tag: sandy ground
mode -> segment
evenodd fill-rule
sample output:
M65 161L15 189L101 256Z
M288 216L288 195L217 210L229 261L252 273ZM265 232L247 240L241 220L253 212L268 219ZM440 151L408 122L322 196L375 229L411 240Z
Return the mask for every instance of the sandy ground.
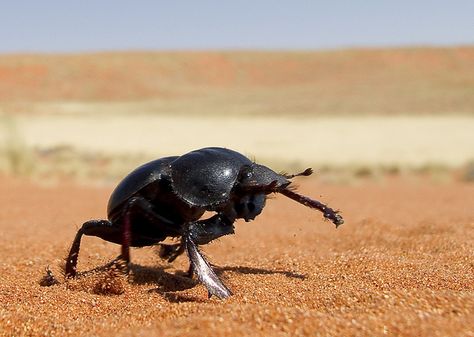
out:
M114 336L296 336L300 335L323 336L474 336L474 185L463 183L442 183L424 179L409 178L329 186L308 178L299 180L301 191L342 210L346 223L337 230L317 213L280 196L270 200L263 214L252 223L237 223L237 234L206 246L204 250L218 272L235 295L224 301L208 299L204 286L183 277L182 271L188 267L184 255L172 264L161 261L152 248L132 250L133 278L129 282L107 270L83 275L79 280L66 282L50 287L41 287L38 283L48 264L59 278L59 266L78 227L85 220L103 217L110 188L77 186L69 183L51 186L41 186L18 180L0 178L0 335L7 336L76 336L81 335ZM88 237L83 240L78 269L84 272L104 265L118 254L119 246ZM107 285L121 295L100 294Z
M45 149L65 145L81 151L112 154L141 153L154 158L169 155L177 155L202 147L219 145L231 148L256 158L261 162L291 163L295 166L314 165L346 166L355 165L370 166L385 165L417 167L435 164L453 167L458 167L474 159L474 117L371 117L317 118L270 118L265 117L231 118L208 116L196 117L192 116L118 115L100 115L46 115L17 117L9 124L18 139L23 140L26 145ZM0 131L0 144L3 138Z

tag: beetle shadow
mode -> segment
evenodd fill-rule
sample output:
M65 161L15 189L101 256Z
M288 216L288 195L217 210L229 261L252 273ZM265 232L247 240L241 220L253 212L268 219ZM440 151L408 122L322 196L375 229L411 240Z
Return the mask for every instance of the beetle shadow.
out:
M207 302L207 298L180 294L179 292L192 288L200 284L196 277L190 278L186 271L177 271L171 274L165 270L170 267L162 266L144 266L135 264L131 264L130 269L133 275L132 283L139 284L155 284L159 286L148 290L149 293L158 293L164 298L171 303L194 302ZM243 274L256 274L261 275L280 274L289 278L293 278L302 280L306 279L307 275L283 270L271 270L267 269L243 266L220 266L212 265L213 269L220 278L227 271Z
M289 278L294 278L302 280L306 279L307 275L285 270L273 270L253 267L243 266L226 266L222 267L213 265L213 268L218 275L219 276L226 271L236 272L242 274L253 274L264 275L277 274L281 274Z
M131 282L135 284L157 284L158 286L156 289L163 293L181 291L192 288L198 284L198 281L186 276L184 272L171 273L166 271L169 267L165 266L144 266L132 263L130 267L132 278Z
M147 291L150 293L157 293L171 303L194 302L206 302L206 298L181 294L178 292L193 288L199 284L198 280L195 278L190 278L185 271L178 271L174 273L170 273L165 270L170 267L164 266L144 266L131 263L130 270L132 275L131 282L137 284L154 284L158 286Z
M130 274L129 283L140 285L152 284L157 286L147 291L150 293L157 293L171 303L194 302L206 302L208 298L181 294L180 292L193 288L200 284L196 277L190 278L185 271L177 271L173 273L168 272L169 266L147 266L131 263L129 267ZM280 270L272 270L268 269L244 266L220 266L212 265L213 269L220 278L227 271L243 274L252 274L263 275L280 274L290 278L294 278L302 280L306 279L306 275L290 271ZM116 266L116 259L104 265L79 273L83 277L98 272L110 270Z
M144 285L148 284L157 285L157 287L149 290L149 292L156 292L158 293L171 302L201 301L200 299L187 296L184 296L174 293L193 288L200 283L197 280L186 276L186 272L180 271L173 273L167 272L168 266L145 266L133 263L130 263L128 271L128 282L139 285ZM115 259L105 264L86 271L78 272L77 278L87 277L95 274L109 271L114 269L125 274L126 272L126 268L119 259Z

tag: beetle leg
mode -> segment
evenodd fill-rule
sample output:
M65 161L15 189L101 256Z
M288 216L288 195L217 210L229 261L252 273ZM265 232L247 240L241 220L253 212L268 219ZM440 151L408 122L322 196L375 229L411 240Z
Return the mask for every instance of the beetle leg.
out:
M163 231L164 229L179 234L179 232L175 227L173 222L155 212L152 205L149 201L142 197L132 197L123 211L123 219L121 231L121 257L128 265L130 262L130 247L132 243L135 246L150 245L150 238L136 237L132 237L132 213L140 213L149 219L151 224L156 226L159 230ZM155 243L162 240L160 238L156 238ZM176 256L180 255L184 251L184 247L180 252Z
M191 269L198 277L201 283L207 288L209 297L214 295L220 299L224 299L233 294L222 282L216 274L211 267L209 263L200 252L196 245L191 238L189 234L184 237L187 252L191 263Z
M183 231L188 232L194 243L201 245L206 244L220 237L234 233L234 227L231 221L225 216L221 214L217 214L207 219L198 221L187 224L188 228ZM184 239L182 239L180 243L174 244L160 244L159 256L169 262L172 262L185 251ZM188 275L192 276L192 271L188 271Z
M132 237L132 223L131 214L136 210L150 219L157 227L171 231L178 232L171 221L161 216L152 210L151 204L142 197L135 197L130 200L124 209L122 226L118 226L108 220L92 220L85 222L78 231L72 244L66 261L65 272L65 277L75 277L77 273L77 262L82 235L93 236L99 237L110 242L121 244L121 253L120 258L128 265L130 261L130 246L146 246L154 244L162 240L159 238L152 238L140 236Z
M234 230L233 221L229 220L228 217L221 214L217 214L212 217L204 220L194 222L190 224L188 231L189 236L193 242L201 245L209 243L209 242L225 235L233 234ZM191 260L189 268L186 274L188 277L192 278L195 270L195 267ZM184 249L183 238L181 247Z
M233 221L230 220L225 216L221 214L217 214L207 219L198 221L197 221L190 224L188 230L190 238L198 245L203 245L208 243L220 237L234 233Z
M75 277L77 272L77 262L80 246L82 235L98 236L107 240L110 238L116 238L120 237L120 232L118 228L112 225L111 221L105 220L91 220L84 223L78 231L72 244L66 261L65 272L65 277Z
M170 225L174 225L171 221L153 211L151 203L142 197L133 197L128 203L123 212L124 216L121 231L121 254L120 258L125 262L127 267L130 263L130 247L132 243L132 221L131 217L133 212L139 212L149 218L153 224L173 230L176 230ZM138 237L136 241L141 241Z
M121 236L122 240L121 245L121 258L125 263L128 271L128 267L130 263L130 253L131 235L132 237L131 230L131 214L130 210L133 205L133 203L129 203L125 209L125 215L121 232Z
M160 258L167 260L167 262L171 263L172 262L180 255L185 251L185 248L183 242L179 242L181 243L173 244L166 244L160 243L160 249L159 254Z

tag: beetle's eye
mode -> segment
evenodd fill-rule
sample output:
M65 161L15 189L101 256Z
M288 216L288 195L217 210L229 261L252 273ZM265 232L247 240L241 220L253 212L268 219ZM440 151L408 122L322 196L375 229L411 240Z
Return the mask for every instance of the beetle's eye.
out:
M246 165L242 167L239 173L239 181L243 182L244 184L253 177L253 170L251 166L247 165Z

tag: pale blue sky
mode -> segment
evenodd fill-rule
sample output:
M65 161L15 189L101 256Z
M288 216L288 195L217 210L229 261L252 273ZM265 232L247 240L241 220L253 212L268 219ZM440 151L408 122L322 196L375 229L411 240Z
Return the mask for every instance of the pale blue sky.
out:
M115 50L238 49L323 49L330 48L426 45L454 45L474 43L474 0L407 0L311 1L295 0L291 1L265 0L220 1L204 0L195 1L109 0L85 0L79 1L49 0L33 1L14 0L3 1L0 7L0 53L23 52L71 52Z

